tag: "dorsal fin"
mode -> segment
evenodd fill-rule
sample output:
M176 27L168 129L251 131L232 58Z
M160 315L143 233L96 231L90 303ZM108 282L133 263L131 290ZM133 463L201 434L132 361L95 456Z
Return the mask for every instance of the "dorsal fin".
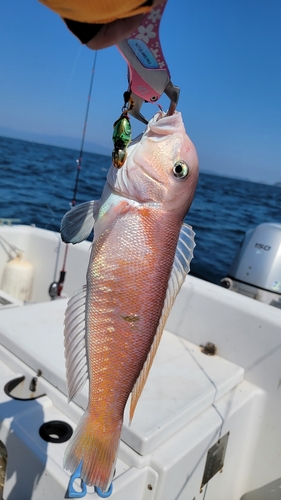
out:
M66 243L71 243L76 244L87 239L91 232L94 226L96 218L97 218L100 205L98 201L93 200L88 202L83 203L73 208L66 213L63 218L61 222L61 234L62 240Z
M85 331L85 313L86 291L86 285L83 288L74 294L72 298L68 302L65 317L65 328L64 332L65 338L64 342L65 350L67 384L67 386L69 401L71 401L82 389L88 377L88 371L86 354Z
M134 386L131 399L129 420L131 423L137 403L147 379L151 367L160 342L166 321L176 297L190 269L190 262L193 257L193 250L195 246L194 238L195 234L190 226L186 224L183 224L180 234L170 277L168 283L166 295L162 312L154 339L149 353L138 378Z

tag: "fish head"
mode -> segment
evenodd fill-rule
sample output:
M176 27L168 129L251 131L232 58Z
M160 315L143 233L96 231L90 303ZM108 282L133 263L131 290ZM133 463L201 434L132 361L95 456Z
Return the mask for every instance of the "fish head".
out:
M157 203L165 210L173 210L182 211L184 216L192 203L198 179L198 160L196 150L192 142L186 133L180 112L176 112L170 117L159 111L149 122L144 133L133 141L127 149L127 158L121 170L111 166L107 179L112 189L116 191L123 196L134 200L140 203Z

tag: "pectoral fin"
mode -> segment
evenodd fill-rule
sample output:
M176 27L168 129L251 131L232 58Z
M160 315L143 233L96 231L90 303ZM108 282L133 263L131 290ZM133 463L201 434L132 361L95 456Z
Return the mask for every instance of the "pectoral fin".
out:
M195 234L190 226L186 224L183 224L179 237L173 265L169 280L164 304L158 326L150 351L139 376L134 386L132 393L129 418L131 423L136 406L146 381L160 342L166 321L170 312L176 297L190 269L190 262L193 257L193 250L195 246L194 238Z
M62 240L66 243L71 243L76 244L87 239L93 228L100 208L99 201L89 201L91 202L86 202L73 208L65 214L62 220L61 225L61 234Z

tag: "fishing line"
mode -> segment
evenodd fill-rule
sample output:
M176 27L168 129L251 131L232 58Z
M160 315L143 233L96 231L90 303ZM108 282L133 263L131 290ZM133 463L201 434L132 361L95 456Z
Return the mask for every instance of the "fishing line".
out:
M73 83L74 77L78 64L83 46L79 45L78 51L77 51L69 74L66 78L66 82L63 95L61 102L62 104L66 105L69 100L70 92ZM61 184L57 171L54 171L47 181L47 186L51 185L53 188L49 196L50 200L52 195L55 199L58 196L57 189L61 189ZM44 225L44 229L48 229L56 219L56 215L49 203L42 205L42 206L49 210L52 216ZM54 183L58 181L59 185L58 187L55 187ZM54 270L57 272L57 269Z
M85 138L88 120L89 111L92 92L95 71L96 67L97 55L97 51L95 51L94 59L91 74L89 89L86 108L85 116L82 135L79 157L76 161L77 165L76 176L74 187L72 200L70 204L71 207L74 207L76 203L76 198L77 194L83 154ZM56 296L60 296L62 291L66 273L66 265L68 250L68 243L65 248L63 263L58 282L54 282L50 285L49 290L49 294L51 298L55 300Z
M85 137L87 125L89 111L92 91L94 77L97 57L97 51L95 51L95 53L92 70L91 76L88 96L84 123L81 143L79 157L76 161L77 162L77 166L76 177L73 195L72 202L71 201L72 208L76 203L76 197L78 188L79 178L81 168L83 152Z
M79 49L74 60L73 65L71 70L70 75L67 82L65 94L65 100L68 100L69 98L71 86L73 81L76 70L81 53L83 46L81 45L80 44Z

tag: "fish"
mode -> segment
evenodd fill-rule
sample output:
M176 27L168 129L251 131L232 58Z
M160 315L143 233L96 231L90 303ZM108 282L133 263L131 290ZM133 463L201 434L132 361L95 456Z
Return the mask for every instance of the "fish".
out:
M194 197L198 176L198 159L195 147L186 133L181 113L176 111L171 117L160 110L149 122L144 132L129 144L124 165L119 170L111 164L100 200L93 200L74 207L64 217L61 224L61 237L64 242L76 244L88 238L93 228L94 235L86 278L86 285L69 300L66 311L64 337L67 384L69 400L73 400L89 378L88 407L81 418L67 447L63 466L72 473L79 467L81 479L88 485L97 487L103 492L107 491L113 479L123 421L124 408L131 394L129 418L131 422L138 401L146 381L156 353L169 312L189 270L195 244L193 229L183 222Z

